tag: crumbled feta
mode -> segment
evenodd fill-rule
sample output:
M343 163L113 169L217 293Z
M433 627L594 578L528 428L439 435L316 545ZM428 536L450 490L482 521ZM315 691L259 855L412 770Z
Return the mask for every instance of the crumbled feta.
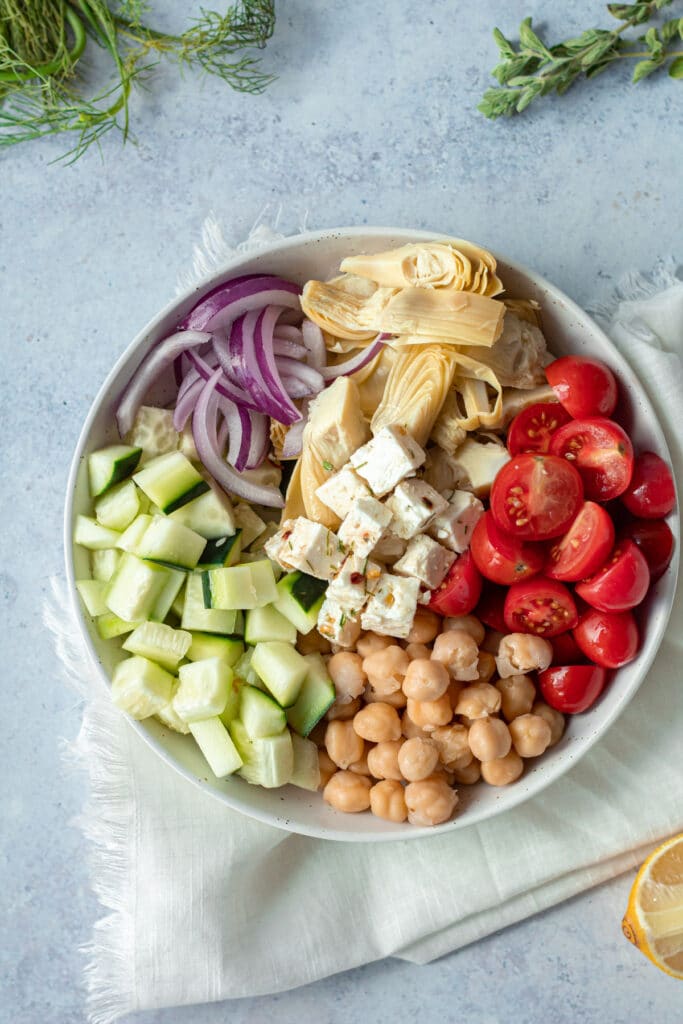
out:
M325 506L329 508L342 520L347 516L355 499L359 497L370 496L370 491L365 481L361 479L351 466L347 465L320 485L315 492L317 497Z
M445 509L433 518L427 529L429 535L447 548L457 553L463 553L469 546L473 531L479 519L484 513L484 507L481 501L468 491L455 490L452 495Z
M385 530L391 521L391 511L374 497L361 497L354 500L348 513L338 530L338 537L344 548L352 550L354 554L362 558L368 556L382 536Z
M360 635L361 629L360 616L350 614L332 597L327 592L318 616L317 627L320 634L326 638L333 644L339 647L346 648L354 646Z
M386 495L402 480L414 474L424 461L425 452L402 426L394 425L380 429L374 438L351 455L350 461L357 473L366 480L374 494L378 497Z
M466 478L470 489L479 497L488 495L492 484L498 472L510 459L510 454L503 444L493 442L489 443L482 443L469 437L457 450L453 457L454 461Z
M455 554L444 547L428 536L420 535L413 538L409 543L405 553L394 566L394 571L398 574L417 578L430 590L435 589L442 582L455 558Z
M320 579L329 580L338 571L343 559L343 547L336 535L325 527L299 516L297 519L286 521L281 528L265 545L266 555L286 570L299 570Z
M392 564L404 554L407 546L407 541L397 536L392 532L390 527L385 533L373 550L373 557L383 563Z
M364 629L384 635L406 638L411 628L417 606L420 585L418 580L414 578L401 577L387 573L382 573L375 593L371 596L361 617L361 624Z
M423 480L410 479L400 483L386 501L386 507L390 509L393 517L391 525L392 532L403 539L409 539L424 530L433 517L447 508L447 502L436 490Z
M370 594L375 590L382 572L381 566L377 563L352 554L347 557L338 573L331 582L326 593L327 597L336 601L343 610L352 616L357 616L365 605Z

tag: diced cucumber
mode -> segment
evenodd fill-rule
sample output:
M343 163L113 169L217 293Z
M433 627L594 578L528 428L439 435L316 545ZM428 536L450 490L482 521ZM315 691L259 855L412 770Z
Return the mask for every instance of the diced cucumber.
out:
M126 622L137 622L147 619L162 621L166 616L183 582L183 574L167 568L143 561L133 554L126 552L122 557L115 573L107 585L105 599L108 609Z
M173 411L150 406L141 406L136 414L132 427L126 439L133 445L138 446L143 449L143 459L149 459L176 450L178 446L179 436L173 425Z
M179 620L182 618L184 608L185 596L185 584L183 584L175 597L170 610L173 615Z
M198 565L201 569L232 566L240 561L241 551L241 530L230 536L208 540L205 547Z
M286 730L278 735L254 740L250 740L243 723L236 718L229 726L230 735L244 763L239 773L247 782L267 788L276 788L287 784L291 778L293 767L293 750L290 732Z
M165 568L167 582L154 606L150 617L152 621L163 622L169 614L178 595L184 584L186 576L183 572L169 568Z
M249 552L253 554L260 553L261 557L265 557L265 545L269 539L273 537L279 530L279 524L275 522L269 522L265 524L265 528L249 546Z
M118 531L114 531L99 524L95 519L79 514L76 519L73 538L75 543L91 550L101 550L115 547L121 535Z
M192 430L191 418L181 432L178 445L179 449L185 457L194 462L200 462L199 456L196 447Z
M185 525L209 540L215 540L235 535L236 529L232 505L228 497L220 495L211 487L208 491L174 511L171 515L172 519Z
M189 734L190 730L189 725L178 716L173 707L172 698L156 715L157 719L162 723L174 731L183 734ZM174 681L173 697L177 691L178 685L177 680Z
M190 730L196 742L214 774L218 778L223 778L237 771L242 765L242 760L226 728L218 717L214 717L200 722L190 723Z
M219 716L224 725L228 726L231 721L239 716L241 691L244 684L242 680L238 678L233 674L228 689L226 704L224 709Z
M212 657L219 657L227 664L232 667L238 662L244 652L244 645L238 637L219 636L195 631L191 633L191 644L185 655L191 661L196 661Z
M288 708L295 703L308 670L308 665L304 658L290 644L278 641L268 641L256 645L252 659L252 666L280 705Z
M297 632L294 625L277 611L273 605L268 605L263 607L250 610L246 612L245 639L248 644L254 645L262 641L277 640L294 644L297 638Z
M202 573L188 574L185 590L185 599L182 614L181 624L182 628L192 631L229 635L235 633L237 613L233 610L206 609L204 603Z
M134 656L121 661L113 672L111 693L113 702L132 717L138 719L143 719L159 713L171 698L174 686L174 677L158 665L144 657Z
M192 569L196 566L207 542L204 538L187 527L162 516L155 516L147 527L139 542L136 553L139 557L165 565L171 568Z
M234 672L235 676L244 682L256 688L266 690L265 685L252 667L253 648L248 647L234 666Z
M266 558L249 564L211 570L203 574L205 604L213 608L226 609L249 609L264 606L273 602L277 596L276 584L272 566Z
M220 715L224 711L228 698L228 692L233 676L231 668L219 658L211 658L182 665L178 671L180 684L173 700L174 709L181 719L189 723Z
M306 737L323 717L334 701L336 696L335 689L322 658L318 653L304 656L307 667L307 672L296 701L287 711L288 724L300 735Z
M94 579L106 582L109 580L115 571L120 558L120 552L114 548L91 551L91 559L92 575Z
M90 492L92 497L98 497L103 494L111 487L130 476L138 465L141 455L141 448L120 444L106 447L91 454L88 459L88 465Z
M104 592L106 587L106 583L98 580L87 579L85 580L76 581L76 586L85 607L88 613L92 618L106 613L108 609L104 599Z
M159 664L170 671L174 671L185 656L192 640L190 632L175 629L163 623L155 622L145 622L135 629L122 645L124 649L134 654L141 655Z
M128 622L121 619L112 612L107 612L97 617L96 622L96 626L99 636L103 639L111 639L128 633L135 629L140 623L138 622Z
M320 787L321 779L318 753L318 749L313 742L292 732L291 737L293 752L293 768L290 783L300 788L316 792Z
M209 490L209 486L190 462L180 451L174 451L151 460L142 470L135 474L134 480L154 504L158 506L165 514L169 514Z
M139 545L148 527L152 521L152 515L144 513L137 516L129 526L119 537L116 546L119 550L126 551L134 554L138 554Z
M246 685L241 688L239 717L243 724L250 739L256 739L276 735L286 729L286 721L285 712L275 700L268 694L259 689Z
M233 515L236 528L242 529L242 542L243 548L249 547L256 538L266 530L266 523L258 516L248 504L241 502L233 508Z
M119 531L125 530L140 512L139 492L132 480L127 480L110 489L96 501L94 507L96 520L103 526Z
M296 627L299 632L306 634L310 632L316 624L319 611L322 605L327 587L327 582L299 571L286 574L277 584L277 597L274 603L275 608Z
M234 625L233 634L243 636L245 627L245 616L244 612L240 608L236 612L235 627Z

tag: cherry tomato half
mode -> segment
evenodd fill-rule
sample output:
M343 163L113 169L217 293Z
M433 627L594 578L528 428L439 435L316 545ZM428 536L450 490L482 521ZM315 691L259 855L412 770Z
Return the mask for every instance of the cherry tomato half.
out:
M672 473L667 463L656 454L651 452L644 452L635 458L631 481L626 491L622 494L621 499L629 511L635 516L648 519L659 519L671 512L675 504L675 489Z
M603 565L614 545L615 531L611 518L601 506L593 502L585 502L566 534L551 546L544 571L549 578L567 581L575 581L583 579L597 571Z
M571 632L565 632L552 638L553 656L551 665L558 666L580 664L585 662L586 658L576 642Z
M557 429L570 421L571 417L559 402L550 402L546 403L536 403L522 410L512 421L507 434L507 447L512 455L531 452L548 453L551 436Z
M544 700L552 707L564 713L574 714L584 712L593 704L604 688L606 680L606 672L604 668L593 665L553 666L539 673L539 684Z
M565 532L581 506L583 498L583 487L579 474L569 462L551 455L537 454L521 454L512 458L497 474L492 487L490 498L491 512L496 523L503 532L527 540L544 540L559 536Z
M496 585L484 579L481 596L475 610L475 614L486 626L495 631L502 633L507 631L504 616L504 606L508 588Z
M544 559L544 551L540 546L519 540L504 533L497 527L489 510L479 520L472 535L470 549L476 566L484 577L498 584L507 585L532 577L542 570Z
M433 611L445 616L466 615L473 611L479 599L482 588L482 578L468 550L459 556L451 567L445 579L432 593L428 606Z
M571 416L576 419L599 416L611 417L617 404L618 392L617 382L611 370L603 363L594 359L578 356L568 356L556 360L545 368L546 377L559 401Z
M504 609L505 624L511 632L533 633L547 639L571 629L577 624L578 615L575 603L569 590L561 583L542 577L535 577L534 579L510 586L505 602Z
M574 636L580 648L591 661L605 668L617 668L631 661L636 655L639 644L639 634L635 619L630 611L620 612L605 612L591 609L582 615L578 624L574 630Z
M551 438L550 447L551 453L569 460L578 469L584 484L586 499L604 502L622 494L630 483L634 460L632 444L623 429L613 421L606 419L595 418L572 421L558 430Z
M621 539L631 539L639 548L645 557L650 571L651 583L660 578L670 563L674 548L674 538L671 530L667 523L662 520L635 519L624 525L619 534Z
M607 612L616 612L629 610L639 604L644 598L650 584L650 575L646 559L635 543L630 540L624 540L617 545L606 563L593 575L576 586L576 594L594 608Z

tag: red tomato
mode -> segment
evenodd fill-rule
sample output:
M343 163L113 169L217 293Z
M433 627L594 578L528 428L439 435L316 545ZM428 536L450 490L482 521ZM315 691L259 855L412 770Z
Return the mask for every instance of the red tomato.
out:
M667 523L661 520L635 519L625 525L620 532L620 539L629 538L637 545L644 555L649 567L651 583L660 578L670 563L674 548L674 538L672 532Z
M552 638L553 656L551 665L565 665L581 664L586 660L584 655L575 640L571 632L565 632Z
M571 594L567 588L560 583L543 577L537 577L531 580L515 584L510 587L505 601L504 610L505 625L512 632L532 633L548 639L573 628L578 620L577 610Z
M606 668L617 668L632 660L636 655L639 644L639 633L633 614L629 611L613 613L590 609L584 613L574 631L574 636L580 648L590 660Z
M550 548L545 568L545 572L548 577L565 581L575 581L583 579L595 572L605 561L614 545L615 531L612 521L606 511L599 505L593 502L585 502L566 534Z
M482 578L474 563L470 552L466 551L456 559L443 582L432 593L428 606L432 610L443 616L467 615L472 612L478 601L482 590Z
M650 519L659 519L667 515L674 508L676 497L672 473L667 463L656 454L651 452L645 452L636 456L631 481L626 491L622 494L621 499L626 507L634 516Z
M513 420L509 428L507 436L507 447L512 455L528 452L548 453L550 438L557 429L570 421L571 417L567 411L559 403L553 402L534 404L521 411Z
M624 540L617 545L606 563L594 575L575 586L576 594L594 608L607 612L625 611L638 605L644 598L650 584L650 575L646 559L635 543L630 540Z
M489 510L478 521L471 539L470 548L475 564L484 577L498 584L507 585L536 575L542 569L544 561L544 550L539 546L527 543L502 533L496 525Z
M476 608L475 614L488 628L504 634L507 630L504 617L504 605L507 594L507 589L485 580L480 598Z
M608 419L594 418L573 421L558 430L551 438L550 449L553 454L570 460L580 473L588 499L604 502L620 495L626 490L630 482L633 466L633 448L628 436L619 425Z
M606 365L597 360L579 356L568 356L556 360L545 368L546 377L559 401L570 415L575 419L598 416L611 417L617 404L618 392L617 383L613 373Z
M564 713L574 714L584 712L593 704L604 688L606 677L605 669L594 665L571 665L552 667L540 672L538 677L541 691L544 699L550 706Z
M551 455L535 454L521 454L512 458L497 474L492 487L490 501L492 515L498 527L506 533L526 540L544 540L559 536L565 532L581 506L583 498L583 489L580 476L569 462Z

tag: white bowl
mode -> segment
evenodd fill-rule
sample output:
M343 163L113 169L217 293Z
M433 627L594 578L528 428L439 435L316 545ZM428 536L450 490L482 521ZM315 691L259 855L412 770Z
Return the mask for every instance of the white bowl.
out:
M529 763L522 778L512 786L499 789L482 784L460 788L460 802L455 820L431 829L386 822L369 814L345 815L329 808L320 796L290 786L272 791L253 786L236 777L220 780L213 778L193 739L170 731L154 719L131 723L143 739L172 768L224 804L268 824L296 833L337 840L382 841L413 838L456 830L513 808L542 790L578 762L624 709L645 677L663 637L675 593L679 544L679 520L677 515L669 522L677 540L672 565L652 590L639 614L644 625L642 648L636 660L619 670L597 704L585 714L570 717L562 740L536 762ZM408 242L433 239L436 233L384 228L350 228L298 235L232 261L203 284L170 303L138 334L110 372L93 403L82 430L73 459L67 487L65 517L66 570L71 598L95 670L105 685L120 653L115 641L101 641L75 595L74 579L89 575L88 553L72 544L73 517L90 511L85 462L89 452L117 439L114 415L117 399L145 353L156 342L173 331L178 320L193 306L200 294L238 274L258 272L275 273L302 283L309 278L325 279L336 272L342 257L354 253L382 251ZM672 462L657 417L633 372L593 320L557 288L536 273L496 254L508 296L537 298L542 308L545 335L554 354L591 353L611 366L619 379L621 398L619 414L637 449L657 451L668 463ZM170 400L173 394L170 376L153 393L152 400Z

